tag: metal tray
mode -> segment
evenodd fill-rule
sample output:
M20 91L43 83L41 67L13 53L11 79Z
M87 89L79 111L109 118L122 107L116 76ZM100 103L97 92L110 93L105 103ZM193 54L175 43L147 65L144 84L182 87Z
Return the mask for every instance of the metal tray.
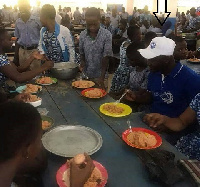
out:
M89 155L91 155L98 151L101 147L103 142L102 138L100 134L94 130L90 128L82 126L66 126L62 125L64 126L58 126L50 130L43 135L42 140L44 147L50 152L63 157L73 157L78 154L86 152Z

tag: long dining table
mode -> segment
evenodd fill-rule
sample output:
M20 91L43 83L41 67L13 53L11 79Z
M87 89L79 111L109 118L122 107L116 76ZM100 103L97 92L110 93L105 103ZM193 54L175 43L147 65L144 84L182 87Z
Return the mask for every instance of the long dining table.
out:
M42 99L42 104L39 108L45 108L49 111L48 116L52 117L55 123L54 126L63 125L79 125L89 127L100 133L103 139L103 144L100 150L91 156L92 159L101 163L108 171L108 180L107 187L151 187L162 186L162 185L155 183L150 180L144 164L141 160L142 155L145 153L145 150L140 150L130 147L124 143L121 137L123 132L128 128L127 124L127 120L131 120L131 127L140 127L149 128L143 122L141 117L143 113L133 113L128 116L120 118L112 118L100 113L99 108L101 104L115 101L108 95L100 99L89 99L81 96L81 91L78 89L72 88L71 81L62 81L58 80L58 83L49 86L45 86L39 95ZM57 187L56 178L56 172L67 160L67 158L57 156L47 151L48 155L48 166L43 176L43 182L45 187ZM176 150L177 149L163 139L163 142L160 148L161 148L174 153L176 160L185 159L185 156ZM173 186L189 187L192 186L188 178L186 178Z

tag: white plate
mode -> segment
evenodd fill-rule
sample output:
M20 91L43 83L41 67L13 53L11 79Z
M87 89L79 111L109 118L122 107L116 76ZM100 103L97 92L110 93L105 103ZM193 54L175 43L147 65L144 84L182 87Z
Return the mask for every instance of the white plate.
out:
M34 102L26 102L28 103L35 107L37 107L41 105L42 103L42 99L39 100Z

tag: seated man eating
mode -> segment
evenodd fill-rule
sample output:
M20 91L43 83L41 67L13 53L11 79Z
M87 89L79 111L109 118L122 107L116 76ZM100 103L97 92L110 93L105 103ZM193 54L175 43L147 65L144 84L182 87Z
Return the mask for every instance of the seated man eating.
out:
M165 37L155 37L151 42L149 46L145 49L140 49L139 51L142 56L148 60L148 65L150 68L151 73L149 73L147 90L140 93L135 94L129 93L133 99L136 103L151 104L150 112L157 113L171 117L178 117L187 107L191 101L200 90L200 76L187 67L183 65L179 62L176 63L173 56L175 45L174 41ZM176 143L169 140L172 144Z

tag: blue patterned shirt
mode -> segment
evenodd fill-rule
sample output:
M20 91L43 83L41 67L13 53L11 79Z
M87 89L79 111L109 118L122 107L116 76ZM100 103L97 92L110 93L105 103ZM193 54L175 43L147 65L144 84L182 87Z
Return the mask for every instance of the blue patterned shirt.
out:
M89 35L87 31L87 30L82 31L80 35L79 42L79 48L80 54L85 56L85 60L86 66L84 70L84 73L90 78L99 78L101 75L102 62L102 58L108 56L112 56L112 37L111 33L107 30L101 27L100 28L97 35L95 39L92 39Z
M176 146L178 150L184 154L190 159L196 159L200 161L200 132L198 131L195 132L182 137L177 143ZM191 109L195 111L197 115L197 119L200 126L200 93L198 94L197 94L195 98L191 101L190 106Z
M2 55L1 53L0 58L0 67L7 66L5 65L10 65L10 63L8 59L7 55ZM0 73L0 83L4 82L6 78L4 74Z
M27 22L25 23L21 18L17 19L16 23L15 24L15 35L18 39L18 44L24 46L29 47L34 45L38 45L40 37L40 33L41 25L39 18L32 15L31 16Z
M46 30L44 34L44 37L43 38L45 46L47 50L46 54L48 58L52 61L57 62L64 62L64 60L61 47L59 42L55 34L55 32L51 33L50 33Z

